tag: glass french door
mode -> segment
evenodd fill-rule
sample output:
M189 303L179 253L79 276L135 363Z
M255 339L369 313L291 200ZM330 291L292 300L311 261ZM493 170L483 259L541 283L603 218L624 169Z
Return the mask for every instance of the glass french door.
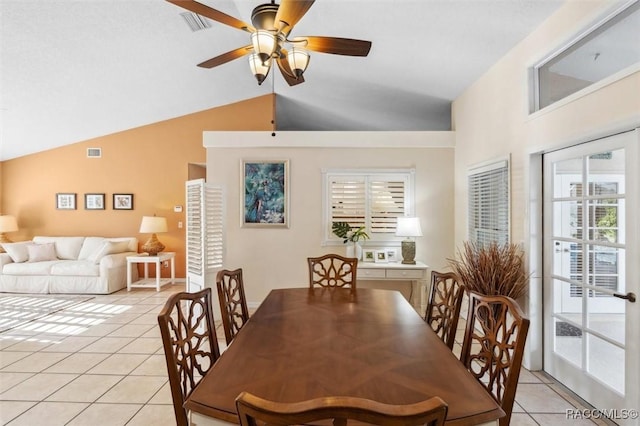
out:
M549 153L544 155L544 336L544 369L592 405L608 413L620 424L640 424L627 410L640 407L640 386L639 335L640 303L635 302L640 284L640 239L639 210L640 186L639 182L638 131L632 131Z

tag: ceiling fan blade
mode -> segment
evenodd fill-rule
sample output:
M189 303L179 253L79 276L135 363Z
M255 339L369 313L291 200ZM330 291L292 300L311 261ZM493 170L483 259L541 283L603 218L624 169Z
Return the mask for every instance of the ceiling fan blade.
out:
M296 45L300 42L300 46L309 50L325 53L350 56L367 56L371 48L372 43L368 41L353 39L332 37L312 36L306 36L302 37L296 37L291 40Z
M229 26L250 32L255 32L255 28L252 26L240 20L208 6L192 0L166 0L169 2L197 14Z
M225 53L216 57L210 59L197 65L203 68L212 68L226 63L241 57L249 53L253 50L253 45L248 45Z
M279 6L274 20L276 28L286 34L290 32L292 27L301 19L313 4L316 0L282 0ZM285 30L286 26L289 29Z
M285 49L282 49L282 53L280 57L276 59L277 63L282 75L285 80L289 85L289 86L293 86L305 82L303 75L298 78L293 76L293 71L292 71L287 59L287 53Z

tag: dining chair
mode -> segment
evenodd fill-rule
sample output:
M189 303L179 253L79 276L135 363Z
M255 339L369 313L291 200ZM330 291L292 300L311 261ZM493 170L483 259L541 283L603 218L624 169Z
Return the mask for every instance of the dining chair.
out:
M221 270L217 273L216 278L217 289L227 346L231 343L235 336L245 323L249 320L249 316L243 282L243 273L241 268L233 270Z
M501 406L506 415L499 422L500 426L505 426L509 425L513 405L521 367L525 343L530 321L524 315L521 309L513 299L505 296L487 296L471 291L469 295L469 309L460 360L471 373L486 389Z
M308 262L310 289L317 285L324 287L349 287L354 291L356 286L358 258L343 257L337 254L329 254L318 257L311 257L307 258Z
M158 322L162 339L177 426L185 426L189 424L187 411L182 407L185 401L220 355L214 324L211 302L211 288L207 288L195 293L180 292L173 295L168 299L158 316Z
M298 425L320 420L333 419L333 426L346 426L348 420L354 420L370 424L388 426L403 426L420 425L435 426L444 425L448 407L446 403L438 397L433 397L427 400L412 404L404 405L390 405L367 399L341 396L318 398L305 401L286 403L266 400L247 392L243 392L236 398L236 406L241 426L255 426L259 424L280 425Z
M436 271L432 271L431 276L431 287L429 299L424 319L449 348L453 349L461 307L464 296L464 286L460 283L456 274L451 272L444 273Z

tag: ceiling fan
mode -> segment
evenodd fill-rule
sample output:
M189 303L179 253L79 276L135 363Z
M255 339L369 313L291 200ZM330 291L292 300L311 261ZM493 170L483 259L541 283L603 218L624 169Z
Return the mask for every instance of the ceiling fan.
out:
M307 67L310 59L309 51L350 56L367 56L371 48L371 41L335 37L313 36L301 36L289 38L289 35L296 24L306 13L316 0L281 0L281 4L275 4L275 0L270 3L260 5L254 8L251 19L253 26L204 4L191 0L167 0L167 1L197 14L221 23L250 33L251 44L230 51L198 64L199 67L212 68L249 54L249 62L251 70L260 85L266 79L274 59L288 85L292 86L305 82L303 75Z

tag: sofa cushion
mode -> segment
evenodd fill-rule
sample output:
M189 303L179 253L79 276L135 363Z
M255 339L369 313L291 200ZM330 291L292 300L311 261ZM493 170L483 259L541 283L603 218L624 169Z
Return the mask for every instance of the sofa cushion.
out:
M64 261L58 262L51 267L50 271L50 275L63 276L100 276L100 267L96 263L85 260L79 260L77 261Z
M137 238L133 237L118 237L114 238L108 238L109 241L116 242L126 241L128 244L128 250L125 251L128 251L137 252L138 248L138 242Z
M133 237L117 237L113 238L97 237L86 237L78 256L78 260L82 260L87 259L91 256L95 254L103 245L105 241L117 242L122 241L126 241L128 244L128 249L125 251L137 252L138 246L137 238Z
M26 242L8 243L3 243L2 246L8 255L11 257L12 261L18 263L25 262L29 259L29 255L28 251L27 246L34 244L32 241L24 241Z
M55 243L56 254L59 259L73 260L77 260L85 237L57 237L37 236L32 239L36 243L48 243L52 242Z
M129 251L129 241L105 241L98 250L96 250L93 254L89 256L86 260L96 263L99 263L102 258L107 255L112 254L121 253Z
M35 262L42 262L49 261L58 260L54 243L45 243L43 244L32 244L27 246L28 254L28 262L32 263Z
M50 275L50 271L53 265L62 261L58 260L53 261L33 262L13 263L5 265L2 271L4 275Z
M86 260L90 256L100 249L100 248L107 239L103 237L86 237L83 243L82 247L78 256L78 260Z

